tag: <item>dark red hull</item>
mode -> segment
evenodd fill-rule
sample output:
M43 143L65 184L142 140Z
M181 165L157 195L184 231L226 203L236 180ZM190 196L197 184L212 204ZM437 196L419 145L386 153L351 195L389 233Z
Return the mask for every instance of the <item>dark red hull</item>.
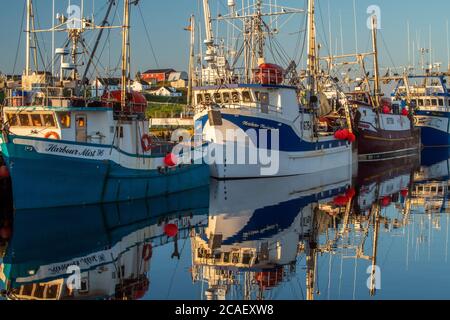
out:
M375 132L366 130L360 128L357 138L358 140L358 152L360 161L372 161L395 158L418 153L420 149L420 129L416 128L410 130L398 131L393 131L379 130Z

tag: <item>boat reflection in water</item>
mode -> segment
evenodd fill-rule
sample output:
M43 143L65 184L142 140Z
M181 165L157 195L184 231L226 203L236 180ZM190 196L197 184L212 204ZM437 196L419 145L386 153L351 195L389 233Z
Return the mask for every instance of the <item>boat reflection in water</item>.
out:
M319 174L304 176L300 179L296 177L248 180L220 181L212 183L210 194L210 213L208 226L204 235L197 235L192 241L193 280L206 283L207 287L204 294L207 299L267 299L274 298L276 289L296 277L297 261L299 255L314 251L316 247L315 238L317 233L316 229L320 206L347 192L351 184L351 166Z
M3 259L0 269L0 277L4 285L4 295L9 299L55 300L62 299L142 299L149 289L149 279L148 274L155 248L174 242L177 251L177 241L188 238L192 230L201 235L206 226L208 209L208 187L168 196L141 201L108 205L26 211L19 211L14 214L13 236L5 244L2 251ZM167 224L174 228L177 235L168 234Z

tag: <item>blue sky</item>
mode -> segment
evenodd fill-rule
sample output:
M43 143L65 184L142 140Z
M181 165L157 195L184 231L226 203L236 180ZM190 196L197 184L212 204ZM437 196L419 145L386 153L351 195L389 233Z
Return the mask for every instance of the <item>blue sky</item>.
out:
M407 34L407 21L410 22L411 43L420 39L420 47L428 47L430 24L432 31L432 42L434 50L434 61L442 62L447 66L446 22L450 17L450 0L429 0L425 2L420 0L356 0L357 14L358 44L361 52L370 48L369 31L366 27L367 7L374 4L381 8L382 36L380 40L381 54L381 63L386 67L398 67L407 64L408 57ZM199 0L142 0L140 5L158 61L153 58L138 8L133 8L132 23L133 57L132 72L158 67L172 67L179 70L186 70L189 47L188 33L182 29L187 26L190 14L196 14L198 19L202 18L198 11ZM320 42L324 43L324 34L328 37L328 8L330 8L332 31L332 39L335 44L340 37L340 17L341 15L344 38L344 52L355 52L355 41L353 19L353 0L317 0L317 14ZM0 71L7 73L13 72L18 43L21 21L25 0L0 0L2 10L0 12L0 28L1 48ZM298 16L290 21L282 32L281 41L288 54L293 56L296 42L303 17ZM51 25L51 0L34 0L39 14L39 22L42 27ZM119 51L115 44L105 46L101 61L105 68L114 68L117 64ZM93 2L98 13L97 23L104 12L99 9L105 6L106 0L85 0L86 11L90 13ZM24 58L24 41L23 37L15 70L16 74L22 71ZM305 0L278 0L278 4L283 4L287 6L305 8ZM64 12L70 0L56 0L57 12ZM42 44L44 55L50 55L51 42L48 37ZM215 14L216 6L223 8L227 0L210 0ZM120 44L120 34L116 30L110 40L116 44ZM71 4L79 4L81 0L71 0ZM416 53L416 62L420 59ZM341 51L339 39L339 52Z

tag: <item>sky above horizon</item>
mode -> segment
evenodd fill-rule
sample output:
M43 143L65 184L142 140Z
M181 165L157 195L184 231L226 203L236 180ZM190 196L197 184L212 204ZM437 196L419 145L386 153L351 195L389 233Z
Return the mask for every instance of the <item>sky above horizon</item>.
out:
M367 9L370 5L377 5L381 8L380 53L382 66L392 68L408 65L408 38L407 27L408 21L410 26L410 45L409 64L420 61L419 48L428 48L430 41L429 35L431 30L431 37L433 62L443 62L443 68L447 69L448 53L446 25L449 18L450 0L430 0L425 3L420 0L356 0L357 38L359 52L370 50L370 32L366 26L368 16ZM189 16L194 13L198 21L203 22L200 0L141 0L138 7L132 7L132 30L131 34L132 46L132 73L153 68L173 68L177 70L186 70L189 56L189 33L183 30L188 24ZM319 41L334 52L354 53L356 49L354 25L353 0L316 0L317 22ZM21 25L25 0L0 0L3 9L0 13L0 30L1 46L0 73L21 73L24 67L25 39ZM304 26L303 13L287 21L280 34L280 43L291 58L299 54L296 44ZM101 66L113 74L117 69L120 52L120 31L113 30L110 37L99 46L101 53ZM47 28L51 27L52 0L35 0L36 20L37 28ZM97 25L104 16L107 0L84 0L86 16L95 12ZM39 35L42 56L39 60L49 61L51 54L51 36ZM55 0L57 12L65 13L69 4L79 5L82 0ZM210 0L213 14L225 13L227 0ZM277 0L278 5L305 9L306 0ZM121 5L113 11L115 24L120 24L122 12ZM63 43L63 36L57 36L57 47ZM86 39L92 48L94 35ZM331 46L329 46L330 30L331 28ZM341 20L343 39L341 44ZM417 48L412 49L413 41ZM431 58L425 57L427 63ZM19 45L20 32L21 40Z

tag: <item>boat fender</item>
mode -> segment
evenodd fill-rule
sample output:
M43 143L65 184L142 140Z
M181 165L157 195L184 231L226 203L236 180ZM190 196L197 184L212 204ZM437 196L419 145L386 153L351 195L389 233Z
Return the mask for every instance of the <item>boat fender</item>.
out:
M141 139L141 145L144 152L149 152L152 148L152 141L151 137L148 134L144 134Z
M57 140L60 140L60 137L58 133L53 131L49 131L51 132L47 132L44 137L47 139L51 139L50 138Z

